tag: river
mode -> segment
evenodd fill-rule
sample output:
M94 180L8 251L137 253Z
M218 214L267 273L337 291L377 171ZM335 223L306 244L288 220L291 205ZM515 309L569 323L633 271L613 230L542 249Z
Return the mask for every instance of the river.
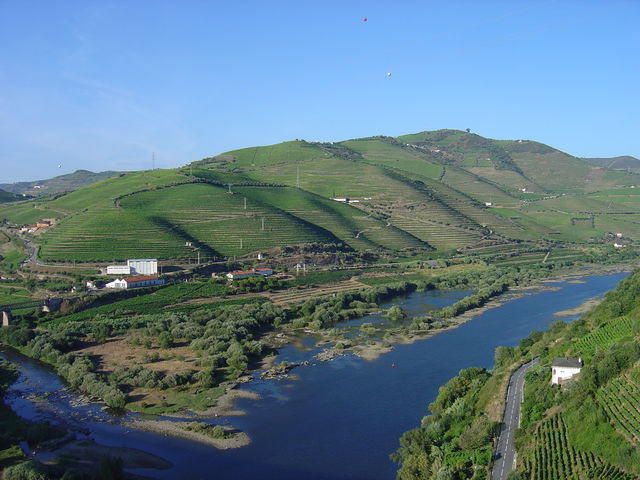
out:
M221 420L249 433L253 444L237 450L221 451L196 443L133 430L119 424L95 405L74 405L74 394L59 390L62 384L46 367L10 352L0 350L0 355L19 360L22 376L8 391L7 401L18 413L28 418L60 416L87 429L90 437L103 444L133 447L153 453L172 462L175 467L165 471L138 469L136 473L159 478L282 480L294 479L355 480L394 479L396 467L387 457L398 447L398 440L404 431L417 427L437 394L438 388L462 369L472 366L493 367L493 350L500 345L515 345L533 330L545 330L555 319L570 320L576 317L554 317L555 312L575 307L614 288L627 273L584 277L578 282L558 282L550 284L555 289L538 291L512 300L478 315L460 327L408 345L399 345L391 352L371 362L352 356L338 357L329 362L316 362L311 358L318 351L312 338L305 339L303 348L288 346L279 351L280 360L297 361L312 360L312 364L294 370L297 379L263 380L257 379L241 388L259 393L262 400L241 399L236 405L248 414ZM386 305L399 304L412 315L452 303L464 295L464 291L415 293ZM51 391L45 404L51 406L53 413L42 409L43 402L26 400L27 395L41 395ZM352 328L362 323L381 321L380 316L371 316L350 323Z

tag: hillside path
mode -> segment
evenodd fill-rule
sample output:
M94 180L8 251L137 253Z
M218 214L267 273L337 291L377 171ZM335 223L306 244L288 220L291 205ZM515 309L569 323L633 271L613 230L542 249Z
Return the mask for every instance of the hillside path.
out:
M520 421L521 402L523 397L524 379L525 375L531 368L539 363L539 358L535 358L517 369L511 376L508 387L505 409L503 419L500 430L500 434L496 451L491 480L505 480L508 475L514 468L516 459L516 454L514 446L514 438L515 430L519 427Z

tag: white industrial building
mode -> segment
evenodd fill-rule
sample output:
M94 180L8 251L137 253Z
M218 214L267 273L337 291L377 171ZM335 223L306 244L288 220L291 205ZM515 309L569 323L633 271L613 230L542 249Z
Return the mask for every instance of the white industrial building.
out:
M127 260L127 266L129 266L131 274L146 275L153 275L158 273L157 259L131 259Z
M107 275L154 275L158 273L157 259L127 259L127 265L108 265L106 271Z
M560 384L571 379L574 376L581 372L583 363L581 358L572 358L563 357L554 359L551 367L552 369L552 377L551 384Z
M106 273L109 275L128 275L132 272L131 271L130 267L127 265L108 265L107 268Z

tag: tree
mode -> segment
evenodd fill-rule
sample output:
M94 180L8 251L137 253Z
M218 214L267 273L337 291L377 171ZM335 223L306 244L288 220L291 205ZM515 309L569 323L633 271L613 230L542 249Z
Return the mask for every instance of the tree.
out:
M168 331L164 331L160 333L159 340L158 339L160 348L167 349L172 347L173 346L173 342L174 340L171 334Z
M395 322L400 322L407 318L406 314L400 306L396 305L393 305L387 312L387 317L390 321Z

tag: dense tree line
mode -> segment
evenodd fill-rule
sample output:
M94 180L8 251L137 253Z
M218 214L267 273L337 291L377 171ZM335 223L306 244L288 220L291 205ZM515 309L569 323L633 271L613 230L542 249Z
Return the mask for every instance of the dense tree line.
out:
M488 466L491 462L492 452L491 442L496 438L499 431L499 423L490 421L483 413L478 401L478 392L491 378L490 372L483 368L470 368L464 370L440 388L437 398L429 407L432 414L424 417L420 427L407 432L400 438L400 448L390 457L401 466L396 477L401 480L443 479L466 478L483 479L488 477Z

